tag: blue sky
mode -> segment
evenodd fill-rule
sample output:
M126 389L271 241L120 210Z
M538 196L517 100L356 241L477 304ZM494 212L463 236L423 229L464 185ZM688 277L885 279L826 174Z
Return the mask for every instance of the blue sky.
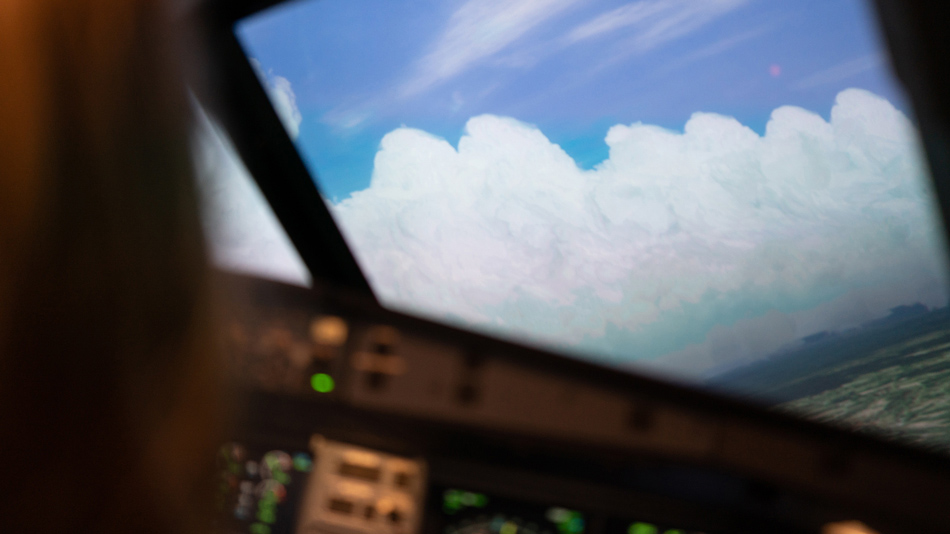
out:
M887 98L903 110L906 106L891 80L871 10L864 0L693 0L627 1L523 0L507 2L320 0L289 3L253 18L239 27L241 39L269 76L289 79L303 118L298 141L319 177L319 184L328 198L340 200L369 184L373 159L382 135L402 125L419 128L456 143L468 118L485 113L514 117L537 126L587 169L608 157L604 137L610 125L640 121L680 130L693 112L704 111L731 115L761 134L773 108L794 104L827 116L837 92L848 87L862 87Z
M238 26L238 33L268 86L271 98L314 174L344 234L382 302L395 307L542 342L619 365L646 362L680 376L697 376L764 356L816 331L845 329L882 316L893 306L918 302L937 307L947 303L946 260L917 137L905 100L892 78L869 5L861 0L466 0L453 1L319 0L281 5Z

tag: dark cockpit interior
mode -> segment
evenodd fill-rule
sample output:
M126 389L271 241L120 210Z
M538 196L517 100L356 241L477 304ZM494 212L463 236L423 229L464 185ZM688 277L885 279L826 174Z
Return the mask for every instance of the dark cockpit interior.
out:
M216 459L214 528L230 534L537 534L936 533L950 531L950 265L947 254L950 160L948 7L939 1L857 0L411 0L203 0L180 13L200 30L202 55L189 98L197 120L191 142L209 254L226 304L220 318L227 376L236 386L233 426Z
M194 102L204 116L197 143L212 251L237 299L228 327L229 370L241 385L246 409L233 440L220 450L220 523L228 532L367 534L676 534L686 532L934 532L946 530L948 423L948 285L945 241L946 105L943 37L931 32L928 2L560 2L302 2L209 2L200 12L208 32L214 92Z

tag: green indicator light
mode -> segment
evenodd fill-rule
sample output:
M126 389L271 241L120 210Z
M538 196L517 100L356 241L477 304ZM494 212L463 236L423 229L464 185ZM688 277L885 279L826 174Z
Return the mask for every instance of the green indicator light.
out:
M268 525L261 523L253 523L249 528L249 532L252 534L271 534L271 529Z
M669 529L664 532L664 534L685 534L683 530L677 529Z
M576 514L567 524L567 530L572 534L577 534L582 533L584 529L585 523L580 514Z
M461 503L466 506L474 506L476 502L476 496L474 493L466 492L461 495Z
M628 534L657 534L658 529L655 525L647 523L637 522L630 525L628 529Z
M462 501L462 492L455 490L447 490L444 494L444 507L450 509L456 510L462 507Z
M265 523L273 524L276 520L276 515L273 509L264 509L259 511L257 518L261 521Z
M488 502L488 497L483 494L474 494L475 498L474 507L482 508L486 506Z
M293 463L294 469L300 472L309 472L312 467L312 461L305 453L299 453L293 457Z
M316 373L311 378L311 385L314 390L320 393L327 393L332 392L335 388L335 381L330 375L323 373Z

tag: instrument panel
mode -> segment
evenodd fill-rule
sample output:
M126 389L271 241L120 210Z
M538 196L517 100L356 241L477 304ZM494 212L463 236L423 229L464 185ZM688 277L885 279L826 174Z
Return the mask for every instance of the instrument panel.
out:
M325 532L345 533L398 534L420 532L427 534L701 534L676 524L651 522L649 517L610 517L571 508L557 503L526 500L472 489L427 483L424 459L404 458L314 435L308 451L267 450L234 441L223 445L219 454L219 481L218 504L222 529L229 534L313 534Z
M243 417L220 456L220 524L226 532L258 534L641 534L817 532L829 522L858 519L886 533L911 526L919 532L939 532L943 525L943 495L950 493L950 477L943 459L700 392L624 374L395 313L329 288L305 289L249 277L222 275L234 299L226 332L231 372L244 400Z

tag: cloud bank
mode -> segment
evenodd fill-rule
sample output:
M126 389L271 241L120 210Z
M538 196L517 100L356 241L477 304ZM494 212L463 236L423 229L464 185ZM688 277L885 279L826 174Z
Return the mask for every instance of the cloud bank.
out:
M471 118L457 147L417 129L399 128L384 136L377 153L370 187L333 206L333 211L378 294L385 303L600 355L613 363L650 360L655 366L694 374L738 360L764 356L791 339L883 315L890 306L921 301L933 306L945 304L944 262L923 165L912 123L885 99L854 88L838 94L829 120L796 106L775 109L762 137L730 117L696 112L681 133L639 123L613 126L606 135L610 158L586 172L536 128L511 118L486 115Z

